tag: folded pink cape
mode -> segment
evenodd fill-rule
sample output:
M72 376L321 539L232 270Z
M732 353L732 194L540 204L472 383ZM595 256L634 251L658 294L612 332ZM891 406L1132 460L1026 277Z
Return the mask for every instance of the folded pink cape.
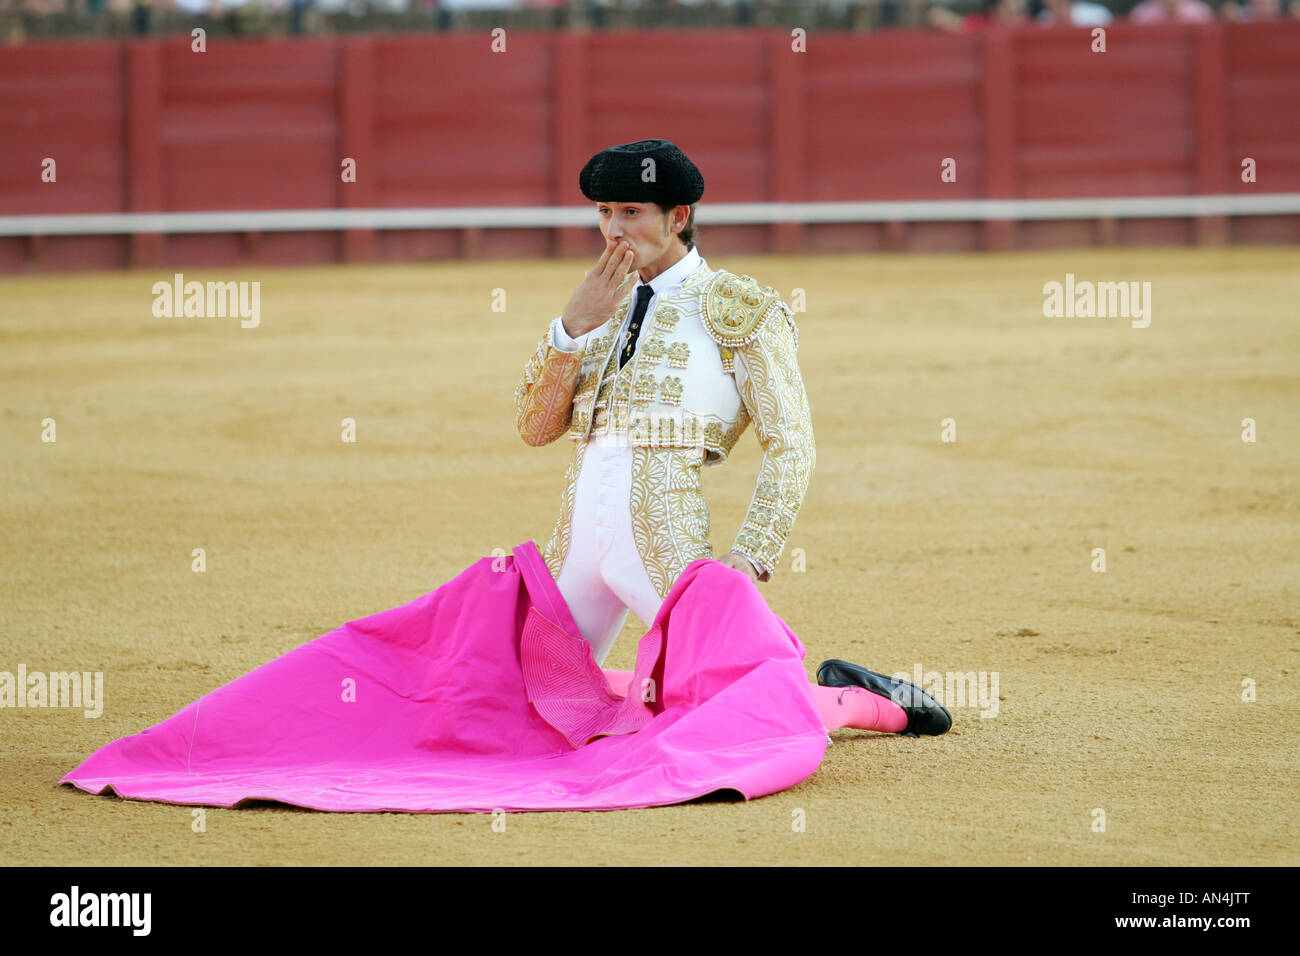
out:
M624 696L597 665L533 541L514 547L512 556L482 558L433 592L402 606L348 623L209 693L147 731L105 744L62 780L94 794L110 789L127 798L230 807L252 798L329 811L601 810L673 804L726 788L751 798L782 790L810 776L824 756L827 741L802 664L804 647L747 576L712 559L698 559L683 571L638 647L636 665Z

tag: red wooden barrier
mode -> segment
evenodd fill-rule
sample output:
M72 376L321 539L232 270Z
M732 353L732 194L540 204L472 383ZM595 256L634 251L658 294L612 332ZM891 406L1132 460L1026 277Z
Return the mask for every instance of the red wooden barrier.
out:
M790 36L778 30L510 33L505 53L493 52L488 34L375 35L305 40L209 40L207 53L192 53L188 37L109 43L73 43L0 47L0 214L583 204L576 177L587 156L605 145L653 136L676 140L702 167L709 202L1082 197L1300 192L1300 21L1205 26L1111 26L1104 53L1093 52L1089 30L1032 28L955 36L921 31L809 35L806 53L792 52ZM0 237L0 271L138 265L395 260L430 257L587 254L598 240L594 229L567 228L107 236ZM1300 216L1050 222L801 224L705 227L710 247L722 251L1003 248L1112 242L1300 241ZM1249 156L1259 169L1257 183L1241 182L1241 163ZM57 161L57 183L41 182L42 159ZM941 162L956 160L957 181L941 182ZM356 162L356 182L340 180L345 157ZM653 84L643 82L650 61L659 69Z

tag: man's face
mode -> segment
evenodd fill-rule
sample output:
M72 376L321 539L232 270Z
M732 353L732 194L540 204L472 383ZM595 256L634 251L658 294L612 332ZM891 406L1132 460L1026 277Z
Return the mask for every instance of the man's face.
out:
M631 248L634 254L633 269L640 269L661 259L677 239L671 227L673 209L665 214L656 203L638 203L603 202L597 204L601 230L608 240L623 239Z

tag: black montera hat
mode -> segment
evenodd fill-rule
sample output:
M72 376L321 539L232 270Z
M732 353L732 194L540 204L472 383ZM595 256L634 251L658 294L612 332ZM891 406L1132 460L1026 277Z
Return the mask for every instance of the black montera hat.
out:
M692 161L672 142L661 139L650 139L610 147L593 156L582 169L579 179L580 190L588 199L598 202L655 202L665 207L693 204L699 200L704 190L703 176Z

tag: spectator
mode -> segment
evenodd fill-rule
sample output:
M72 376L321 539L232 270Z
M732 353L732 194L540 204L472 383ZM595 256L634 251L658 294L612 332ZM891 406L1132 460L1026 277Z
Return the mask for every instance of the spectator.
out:
M131 21L133 33L139 36L146 36L152 32L153 18L153 5L152 0L136 0L131 9Z
M1078 27L1106 26L1111 23L1113 18L1111 13L1105 6L1085 0L1043 0L1043 9L1037 19L1038 24L1046 26L1065 24Z
M1025 0L983 0L980 12L962 16L942 6L936 6L927 11L926 18L930 25L945 32L958 33L970 32L993 26L1009 27L1022 25L1029 22L1025 8L1026 4Z
M1206 23L1215 21L1214 10L1201 0L1144 0L1129 13L1129 21L1136 23Z
M1283 16L1281 0L1247 0L1247 3L1227 2L1219 11L1223 19L1238 22L1249 22L1279 19Z

